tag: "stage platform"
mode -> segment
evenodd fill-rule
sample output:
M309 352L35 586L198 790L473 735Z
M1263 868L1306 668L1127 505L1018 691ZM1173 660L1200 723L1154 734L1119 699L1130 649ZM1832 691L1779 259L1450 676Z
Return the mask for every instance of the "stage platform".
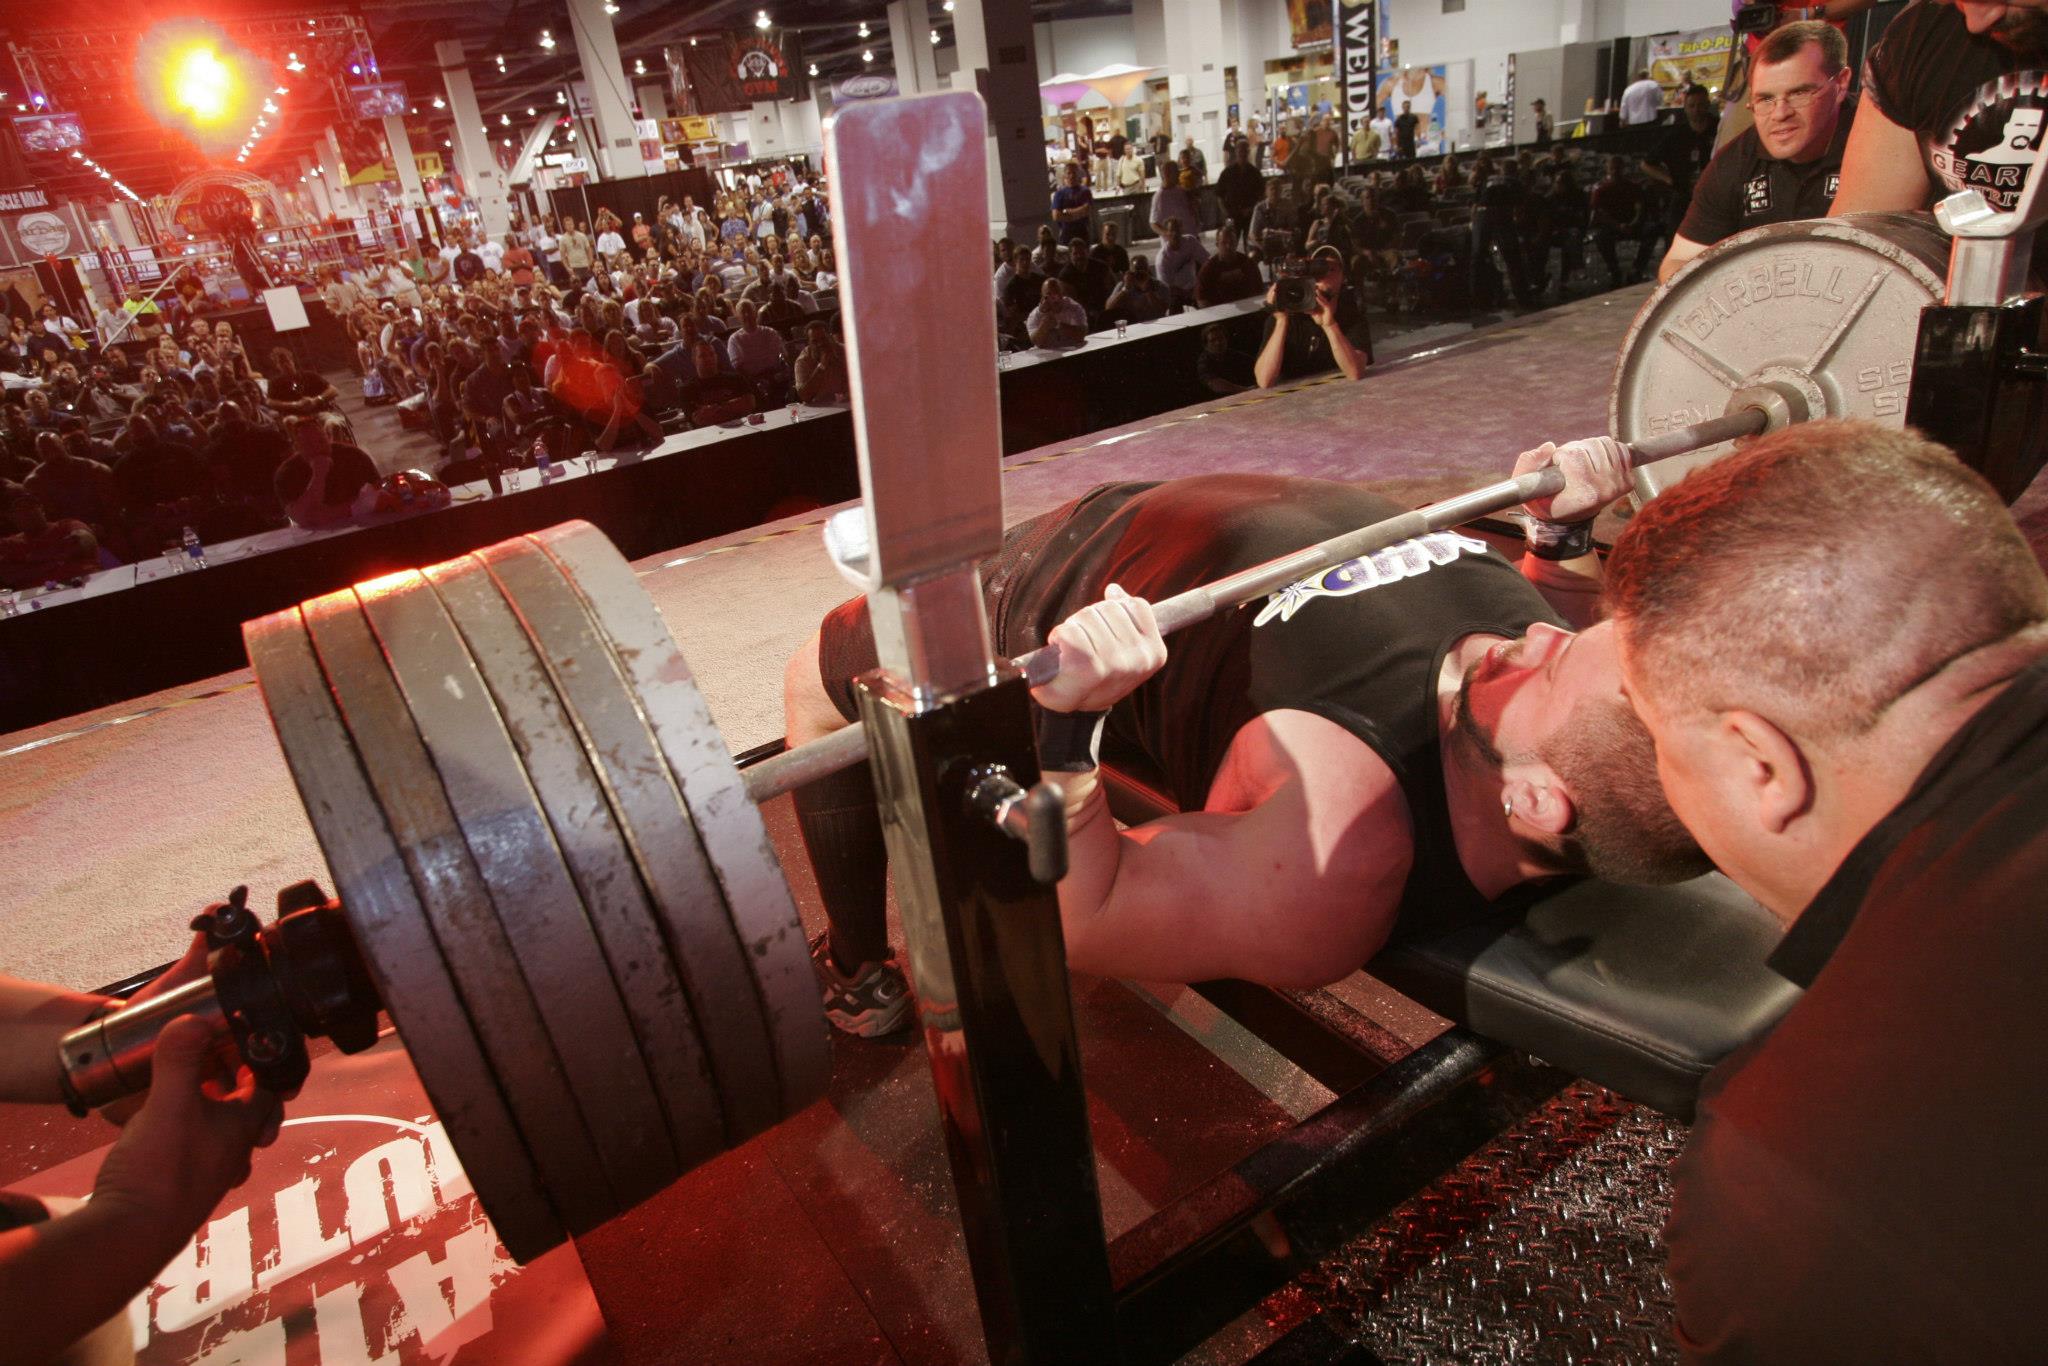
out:
M501 1259L394 1039L367 1054L320 1060L283 1141L135 1316L142 1361L475 1362L970 1363L985 1359L925 1057L915 1041L839 1041L829 1099L695 1173L625 1218L523 1270ZM1669 1195L1663 1172L1682 1132L1663 1119L1581 1083L1386 1220L1340 1229L1342 1246L1186 1360L1244 1361L1283 1341L1288 1360L1644 1360L1674 1355L1655 1239ZM175 957L197 907L246 882L265 903L280 886L324 869L247 671L153 697L0 738L0 957L14 973L90 988ZM1226 399L1005 461L1008 518L1031 516L1103 481L1249 469L1361 481L1411 504L1503 476L1525 446L1604 431L1613 357L1646 288L1600 296L1469 334L1367 376ZM1186 987L1076 979L1075 992L1106 1222L1112 1239L1333 1099L1333 1094ZM731 748L740 751L778 737L783 661L847 589L825 560L814 515L640 560L637 569L687 654ZM0 1184L83 1195L109 1129L18 1108L0 1111ZM1379 1025L1413 1048L1445 1024L1366 977L1345 986ZM822 923L785 798L766 810L808 928Z

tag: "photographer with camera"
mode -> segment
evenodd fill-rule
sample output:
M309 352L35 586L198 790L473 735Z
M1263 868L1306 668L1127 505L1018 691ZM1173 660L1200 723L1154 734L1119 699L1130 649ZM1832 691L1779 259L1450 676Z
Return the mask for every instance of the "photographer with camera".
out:
M1335 366L1349 379L1358 380L1371 363L1370 333L1363 304L1346 284L1341 253L1326 244L1305 257L1288 254L1280 242L1264 243L1275 279L1267 294L1269 317L1266 335L1253 369L1258 388L1271 389L1283 380L1318 373Z

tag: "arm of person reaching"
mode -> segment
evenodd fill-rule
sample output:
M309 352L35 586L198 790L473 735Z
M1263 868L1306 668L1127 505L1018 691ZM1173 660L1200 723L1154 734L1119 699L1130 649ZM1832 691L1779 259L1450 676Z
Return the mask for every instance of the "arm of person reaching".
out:
M1391 770L1362 742L1320 716L1286 710L1257 717L1235 736L1211 795L1213 809L1174 815L1124 831L1111 818L1096 769L1048 774L1067 795L1070 871L1058 890L1069 964L1079 972L1187 983L1226 975L1274 985L1312 985L1334 980L1359 966L1384 940L1413 853L1405 805ZM1047 638L1061 650L1061 674L1033 695L1048 712L1071 715L1102 711L1143 683L1167 658L1149 605L1111 586L1105 599L1062 622Z
M224 1196L248 1177L253 1149L274 1141L282 1116L277 1097L259 1088L246 1066L225 1077L221 1053L233 1050L225 1025L184 1015L168 1024L158 1037L150 1093L100 1167L89 1203L53 1219L0 1233L0 1321L9 1324L8 1360L53 1361L65 1348L124 1310L203 1225Z
M70 991L54 985L0 976L0 1103L61 1104L65 1100L59 1080L58 1043L64 1034L110 1009L147 1000L207 975L209 950L204 935L195 935L182 957L125 1002L116 997ZM109 1114L118 1118L128 1112L110 1107Z
M1839 189L1827 216L1886 211L1917 211L1926 208L1932 191L1915 133L1893 121L1871 96L1858 104L1841 164Z

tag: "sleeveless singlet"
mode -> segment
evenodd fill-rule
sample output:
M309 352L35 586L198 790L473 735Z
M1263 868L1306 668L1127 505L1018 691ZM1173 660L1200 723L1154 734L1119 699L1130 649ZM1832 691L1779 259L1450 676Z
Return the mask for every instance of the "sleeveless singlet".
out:
M1408 804L1416 847L1394 935L1440 929L1485 910L1487 904L1463 873L1449 823L1439 749L1437 682L1447 650L1469 634L1520 636L1532 622L1563 624L1519 571L1478 539L1444 531L1341 565L1173 635L1163 669L1111 712L1108 733L1150 757L1183 810L1200 810L1232 739L1245 724L1264 712L1292 709L1320 715L1357 737L1390 766ZM1098 487L1066 507L1015 528L988 574L995 628L1006 656L1036 648L1057 622L1100 597L1109 582L1154 601L1406 510L1351 484L1279 476L1215 475Z

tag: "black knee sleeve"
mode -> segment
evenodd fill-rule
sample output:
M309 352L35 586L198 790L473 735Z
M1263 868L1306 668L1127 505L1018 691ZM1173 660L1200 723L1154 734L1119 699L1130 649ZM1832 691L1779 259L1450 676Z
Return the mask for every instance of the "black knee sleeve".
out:
M888 955L886 915L886 849L869 763L862 763L800 787L792 794L798 823L828 917L830 950L839 970L850 973L863 963L883 961Z

